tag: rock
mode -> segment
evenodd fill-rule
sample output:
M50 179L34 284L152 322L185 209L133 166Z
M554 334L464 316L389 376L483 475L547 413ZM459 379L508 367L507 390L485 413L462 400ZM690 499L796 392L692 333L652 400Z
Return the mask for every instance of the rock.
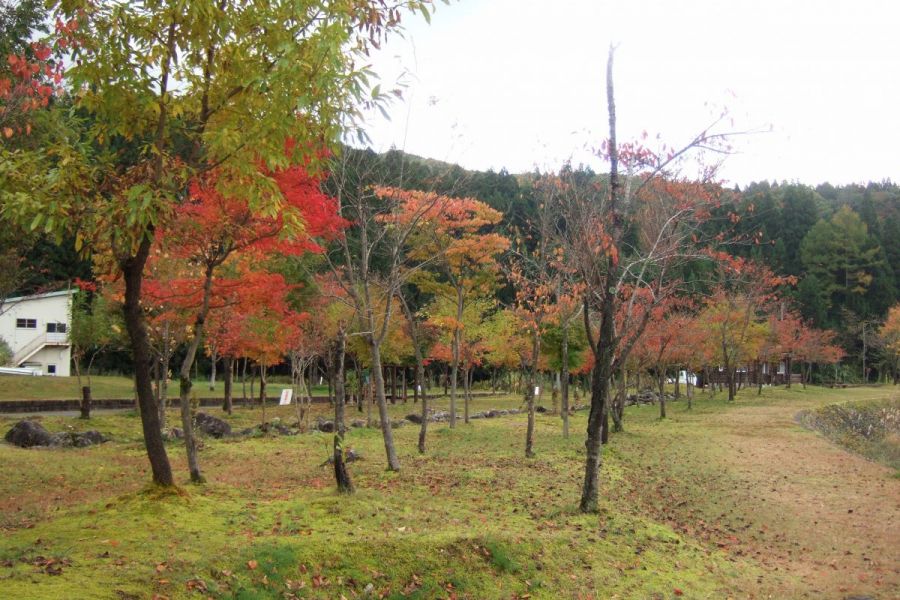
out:
M366 427L366 421L362 419L354 419L351 423L351 427L356 428L361 428Z
M47 445L57 447L73 447L76 435L72 432L59 432L57 433L51 434L50 441Z
M540 413L544 413L549 412L547 408L541 405L537 405L535 408L535 412Z
M82 447L92 445L98 445L104 443L109 440L105 436L98 431L94 430L88 430L77 435L77 439L74 445L77 447Z
M370 597L374 594L375 588L373 584L372 583L368 583L365 587L363 591L364 596L366 597Z
M407 422L404 418L400 420L395 420L391 421L391 428L394 429L401 427L407 424Z
M493 409L490 410L484 413L485 418L495 418L499 416L500 416L500 411Z
M505 416L506 415L512 415L519 414L521 410L513 408L515 409L503 410L501 410L500 413Z
M173 427L164 434L164 437L169 440L178 440L183 439L184 435L183 430L177 427Z
M195 425L199 431L216 438L221 438L232 433L230 425L225 421L219 418L199 411L194 418Z
M101 433L95 430L78 433L72 432L62 432L51 435L51 445L65 447L87 447L93 445L97 445L108 441Z
M409 421L415 424L420 424L422 423L422 419L421 415L414 414L410 414L405 417L407 421Z
M18 421L5 435L5 440L10 443L23 448L27 448L37 446L46 446L51 445L52 439L52 435L40 423L30 420Z
M256 427L250 427L239 431L236 435L241 436L253 436L259 433L259 429Z
M327 433L333 433L335 430L335 426L333 421L325 420L320 418L317 422L316 429L319 431Z
M362 455L354 449L350 448L345 454L344 458L346 463L354 462L363 459ZM334 463L334 457L332 453L320 466L330 465Z
M486 413L482 412L477 412L471 415L470 414L470 419L478 419L485 418Z
M85 447L106 442L107 438L98 431L92 430L81 432L64 431L52 434L37 422L28 420L17 423L7 434L5 439L9 442L21 447L45 446L64 447Z

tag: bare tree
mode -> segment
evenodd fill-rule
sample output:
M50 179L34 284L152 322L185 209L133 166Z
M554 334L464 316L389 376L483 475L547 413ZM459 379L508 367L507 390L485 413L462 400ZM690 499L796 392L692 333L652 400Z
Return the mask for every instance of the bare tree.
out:
M603 427L609 405L613 375L625 361L646 327L651 308L677 290L678 264L707 255L697 249L698 227L719 189L711 180L714 170L706 169L698 182L677 177L674 169L692 148L708 152L727 152L726 142L729 134L704 131L680 149L649 150L638 144L619 144L617 140L616 113L613 79L614 48L610 48L606 69L609 135L600 153L610 166L605 180L569 171L561 175L561 214L564 224L561 229L567 256L574 266L584 287L582 316L595 361L591 382L591 403L587 429L585 473L580 504L583 513L597 510Z

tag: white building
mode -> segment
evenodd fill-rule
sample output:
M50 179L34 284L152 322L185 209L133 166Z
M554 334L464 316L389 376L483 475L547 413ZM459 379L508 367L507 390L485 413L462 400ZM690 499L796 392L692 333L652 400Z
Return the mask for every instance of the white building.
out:
M13 357L8 366L30 368L37 374L64 376L70 376L71 348L68 337L68 324L70 316L73 291L67 290L37 295L9 298L0 307L0 335L10 347L13 353Z

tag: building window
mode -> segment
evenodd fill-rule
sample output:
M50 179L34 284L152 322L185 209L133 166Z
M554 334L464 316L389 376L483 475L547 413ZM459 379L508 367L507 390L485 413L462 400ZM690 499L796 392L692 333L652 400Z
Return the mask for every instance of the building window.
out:
M62 323L47 323L47 333L66 333L66 324Z
M37 329L37 319L20 318L16 318L16 328L21 329Z
M56 373L56 365L54 364L48 364L47 367L47 373L50 375L55 375Z

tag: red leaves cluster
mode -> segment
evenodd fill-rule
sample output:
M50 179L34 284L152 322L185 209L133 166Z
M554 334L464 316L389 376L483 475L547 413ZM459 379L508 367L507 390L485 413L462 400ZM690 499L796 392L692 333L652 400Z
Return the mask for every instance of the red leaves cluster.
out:
M28 117L29 113L47 106L54 95L61 92L60 86L63 70L61 62L51 62L51 48L43 44L35 42L31 46L34 59L12 54L5 58L11 77L0 77L0 128L3 138L10 138L14 135L31 135L32 124Z
M175 324L180 330L192 323L202 306L207 275L212 274L208 317L206 321L206 342L223 355L250 358L262 365L277 364L302 334L307 315L293 310L288 298L296 286L288 283L281 274L270 270L272 258L323 251L316 239L331 239L341 234L347 223L338 216L336 201L321 192L318 179L300 165L271 174L282 195L281 210L271 214L263 213L247 199L226 195L219 190L219 173L213 171L191 182L189 200L176 208L170 220L158 228L156 242L144 286L144 303L152 313L152 319Z

